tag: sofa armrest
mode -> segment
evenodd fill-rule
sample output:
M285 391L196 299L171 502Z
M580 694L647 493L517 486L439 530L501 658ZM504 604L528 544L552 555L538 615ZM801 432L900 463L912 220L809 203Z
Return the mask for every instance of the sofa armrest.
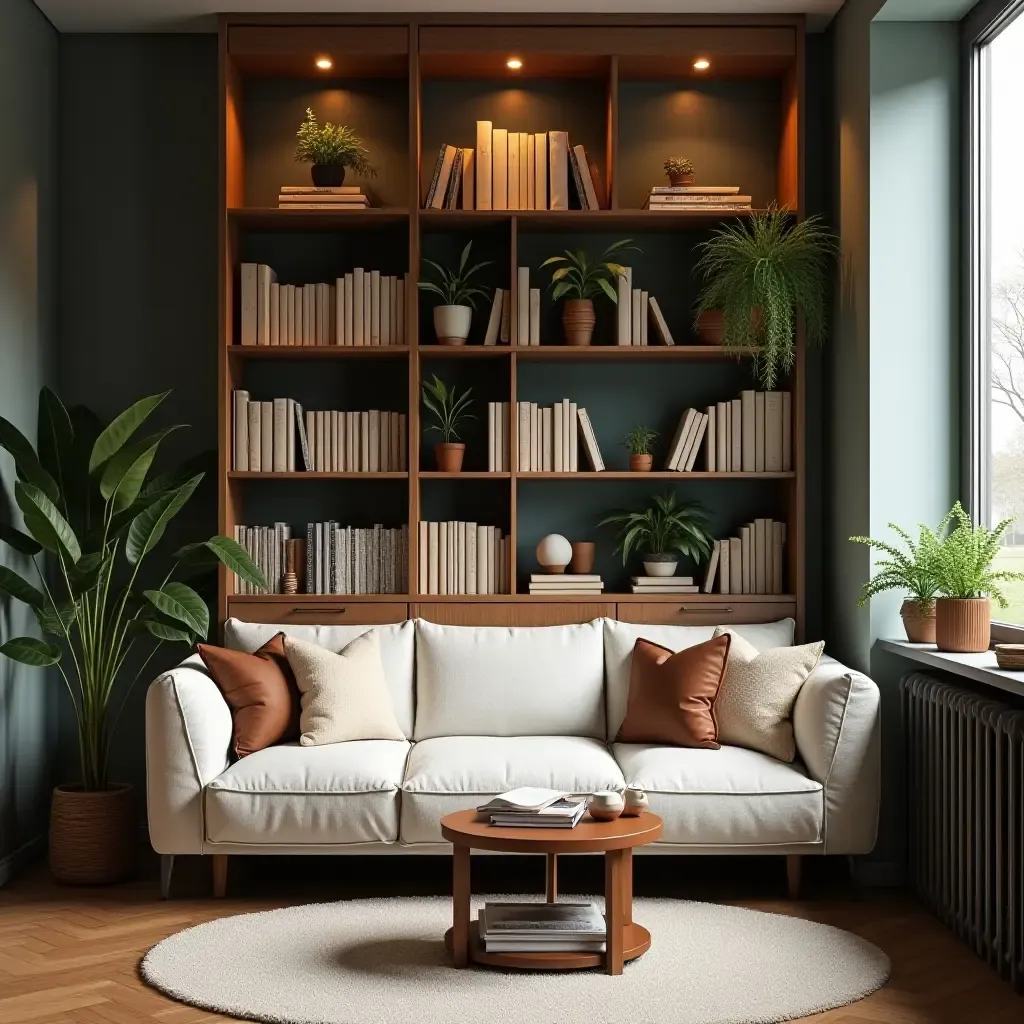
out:
M150 839L155 851L164 854L202 853L205 835L203 804L203 788L228 767L232 735L232 721L229 708L198 656L192 656L174 669L158 677L149 687L146 699L146 749L148 818Z
M824 656L799 692L794 711L794 729L797 748L809 775L824 786L825 815L824 830L825 853L844 854L865 854L871 851L876 841L880 792L880 696L876 684L866 676Z

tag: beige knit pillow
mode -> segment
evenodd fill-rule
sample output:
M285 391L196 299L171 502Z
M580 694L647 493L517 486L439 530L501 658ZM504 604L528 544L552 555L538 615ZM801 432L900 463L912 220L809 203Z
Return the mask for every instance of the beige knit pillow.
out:
M315 745L367 739L401 740L406 739L396 720L382 664L377 631L371 630L354 639L337 654L315 644L288 636L284 638L285 652L301 694L300 745Z
M823 642L791 647L778 647L761 652L735 632L720 626L713 635L731 634L732 639L724 678L714 707L721 745L740 746L759 751L785 762L793 762L796 752L792 716L796 699L802 686L818 662L824 647Z

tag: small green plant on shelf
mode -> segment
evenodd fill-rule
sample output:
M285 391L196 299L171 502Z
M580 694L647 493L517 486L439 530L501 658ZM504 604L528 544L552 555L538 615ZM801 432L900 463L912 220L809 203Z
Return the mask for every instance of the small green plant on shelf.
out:
M629 463L631 470L645 472L650 471L653 464L653 456L652 447L659 434L647 426L641 425L636 425L622 438L622 444L630 454Z
M472 244L470 240L463 249L458 266L454 270L450 270L427 258L423 258L423 263L434 270L438 280L421 280L418 287L423 291L437 295L442 302L433 309L433 320L438 343L444 345L464 345L469 335L473 313L478 299L487 297L486 291L472 283L473 277L483 268L490 265L490 261L483 261L467 267Z
M704 281L698 304L696 327L703 341L716 334L727 347L742 349L756 348L754 371L764 389L773 390L780 375L790 373L795 359L795 317L798 312L803 315L808 341L822 343L825 335L826 274L837 249L837 240L816 216L797 222L788 211L775 206L765 211L755 211L748 219L718 228L709 240L701 244L702 254L696 268Z
M681 186L694 184L695 167L688 158L676 156L666 159L663 166L665 172L669 177L672 186Z
M670 576L675 573L679 555L688 557L698 564L710 555L713 543L709 531L709 519L703 506L698 502L678 502L673 492L660 496L654 496L649 505L642 509L617 511L600 521L599 526L612 525L619 527L616 553L621 552L624 566L634 554L639 554L649 575Z
M311 174L314 185L320 187L338 187L344 183L346 168L360 175L376 177L376 169L370 164L367 151L353 128L343 125L335 125L328 121L320 125L312 108L307 107L305 120L297 131L296 162L312 164Z
M471 409L471 397L472 389L468 387L460 392L457 388L448 386L435 374L430 381L423 381L421 391L423 404L432 415L433 421L426 424L426 429L441 434L442 440L434 445L435 457L438 470L444 472L461 472L465 446L460 438L460 431L466 423L476 418Z
M584 250L564 250L563 254L550 257L541 264L541 268L556 264L561 264L552 274L550 285L552 301L565 300L562 319L566 345L585 346L590 344L596 322L593 299L602 294L617 304L617 290L613 285L627 270L616 260L627 251L641 251L629 238L613 242L593 261Z

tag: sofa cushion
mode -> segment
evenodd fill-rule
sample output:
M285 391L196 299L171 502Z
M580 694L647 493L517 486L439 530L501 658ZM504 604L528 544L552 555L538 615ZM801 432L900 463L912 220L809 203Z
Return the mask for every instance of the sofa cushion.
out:
M410 745L407 741L366 740L315 746L282 745L261 750L232 765L206 788L206 837L208 842L283 846L379 842L395 842L398 837L399 790Z
M625 788L622 773L603 742L581 737L547 736L495 737L479 736L457 736L428 739L414 745L402 786L401 841L408 844L442 842L440 820L445 814L479 805L488 798L520 786L536 786L578 793Z
M447 626L416 619L416 662L417 700L415 740L444 736L545 736L572 735L604 738L604 660L601 621L561 626L524 628Z
M822 840L823 786L806 776L799 764L786 764L761 753L727 745L715 750L616 743L612 749L627 784L639 786L648 792L651 810L664 818L662 843L704 846L755 846L812 843Z
M230 617L225 623L224 634L226 646L251 653L278 632L316 644L336 653L356 638L373 628L379 635L381 657L397 723L405 736L412 736L414 717L414 626L411 619L401 623L378 625L334 625L330 626L250 623Z
M625 716L628 696L631 658L634 645L638 638L643 638L675 652L711 639L716 627L660 625L653 625L604 619L604 654L607 685L607 737L610 741L615 738ZM759 650L792 645L794 639L795 623L793 619L787 618L773 623L736 625L729 627Z

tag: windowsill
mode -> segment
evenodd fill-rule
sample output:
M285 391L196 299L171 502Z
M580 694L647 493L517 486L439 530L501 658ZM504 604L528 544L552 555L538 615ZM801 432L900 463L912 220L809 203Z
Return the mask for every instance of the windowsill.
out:
M907 641L879 639L875 646L882 650L933 668L970 679L976 682L1024 697L1024 670L1018 671L998 669L994 652L990 650L980 654L965 654L941 652L932 644L914 644Z

